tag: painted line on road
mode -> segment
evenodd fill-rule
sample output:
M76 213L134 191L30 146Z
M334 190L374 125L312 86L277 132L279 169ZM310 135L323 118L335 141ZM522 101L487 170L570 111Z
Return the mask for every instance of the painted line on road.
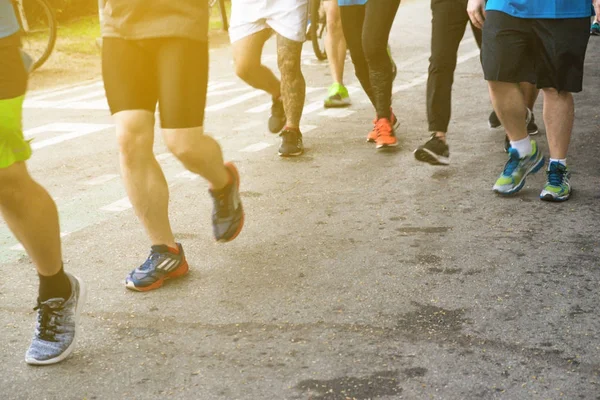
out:
M199 175L187 170L177 173L175 177L177 178L184 179L192 181L198 179L199 177Z
M252 87L248 86L244 86L246 87L233 88L221 90L209 91L207 93L207 97L217 96L222 95L240 92L244 92L252 89Z
M222 110L224 109L262 95L266 95L266 92L259 90L255 90L240 96L235 97L227 101L206 107L206 112Z
M18 244L11 247L10 246L10 250L19 251L25 251L25 250L22 244ZM74 233L71 231L67 231L69 232L62 232L60 233L60 237L63 238L72 233Z
M157 161L162 161L171 158L172 158L175 156L171 153L167 152L156 155L155 157Z
M126 197L121 199L106 206L99 208L104 211L115 212L121 212L129 209L133 207L128 197Z
M25 100L26 104L28 100L32 101L36 101L71 93L86 89L99 87L103 87L103 81L99 80L89 84L83 85L78 84L67 87L63 89L58 88L50 89L46 91L34 92L31 93L32 97Z
M243 131L251 129L259 126L264 124L264 121L254 120L253 120L233 128L234 131Z
M253 152L257 152L265 149L274 145L271 143L263 142L260 142L253 144L246 147L238 151L242 152L246 152L248 153Z
M331 108L317 114L321 116L322 116L338 118L344 118L349 116L355 113L357 111L341 108Z
M35 150L54 145L69 140L105 130L114 127L110 124L99 124L77 123L52 123L39 127L24 132L25 137L29 138L36 134L51 132L68 132L61 135L37 142L34 140L31 145L31 148Z
M95 186L103 184L119 177L119 175L117 174L106 174L87 181L83 183L86 185L91 186Z

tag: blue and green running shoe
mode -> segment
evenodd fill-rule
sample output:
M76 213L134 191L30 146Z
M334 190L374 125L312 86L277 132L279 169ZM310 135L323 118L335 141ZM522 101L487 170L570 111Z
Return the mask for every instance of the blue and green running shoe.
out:
M547 181L545 186L540 195L540 200L555 202L560 202L568 200L572 191L571 186L569 181L570 177L570 172L567 166L553 160L549 165L547 172Z
M544 157L539 150L536 142L531 139L532 149L532 153L524 158L520 158L517 150L511 147L508 152L509 158L505 165L504 170L496 182L493 187L494 192L503 195L510 195L515 193L523 188L527 175L538 172L543 166L545 162Z
M593 36L600 36L600 24L597 22L595 22L591 25L590 34Z
M343 85L337 82L332 84L329 88L327 97L324 101L324 107L327 108L345 107L350 105L351 103L349 95L347 88Z

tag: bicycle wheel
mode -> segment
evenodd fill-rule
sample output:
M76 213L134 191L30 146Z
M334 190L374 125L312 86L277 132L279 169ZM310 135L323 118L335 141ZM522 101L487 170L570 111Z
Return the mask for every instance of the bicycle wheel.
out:
M18 18L22 29L22 50L33 59L32 70L37 69L46 62L53 50L56 41L57 29L57 22L54 13L46 0L22 0L24 17L17 11Z
M310 8L309 10L311 23L310 28L310 36L312 43L313 50L317 59L322 60L328 59L325 48L326 26L326 14L323 9L321 0L310 0Z

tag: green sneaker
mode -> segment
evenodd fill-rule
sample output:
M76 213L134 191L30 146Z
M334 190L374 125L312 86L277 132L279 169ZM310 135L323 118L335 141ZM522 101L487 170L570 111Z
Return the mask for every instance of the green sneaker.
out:
M338 83L333 83L329 88L327 97L324 102L324 107L326 108L345 107L350 105L351 103L349 96L348 91L344 86Z
M525 183L525 178L530 174L538 172L543 166L545 162L544 157L539 150L536 142L531 139L532 149L532 153L524 158L520 158L517 150L511 147L508 152L510 157L506 163L503 171L493 187L494 192L503 195L510 195L515 193L522 189Z
M549 164L547 172L547 181L545 186L540 195L540 200L555 202L560 202L568 200L572 191L571 186L569 181L570 177L570 173L569 168L558 162L554 161Z

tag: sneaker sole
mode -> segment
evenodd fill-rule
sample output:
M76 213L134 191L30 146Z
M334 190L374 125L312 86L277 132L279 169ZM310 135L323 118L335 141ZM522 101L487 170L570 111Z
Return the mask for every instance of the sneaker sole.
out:
M225 243L233 241L241 232L244 225L245 219L245 213L243 209L243 204L242 206L240 200L240 205L242 208L242 216L238 227L232 236L226 239L222 238L217 240L218 243ZM225 164L225 165L235 177L237 183L236 185L239 195L240 183L240 176L238 171L234 164L229 162Z
M284 153L278 152L279 156L284 157L294 157L302 155L304 152L304 150L301 150L301 151L294 153Z
M508 196L516 193L522 189L524 187L526 179L528 175L536 173L544 166L545 162L545 158L543 156L540 161L536 164L528 171L525 173L519 185L507 192L502 192L493 187L494 192L502 196Z
M489 128L494 130L502 128L502 125L494 126L488 121L488 126Z
M532 131L528 131L528 135L529 135L533 136L539 134L539 129Z
M562 196L556 197L550 194L540 195L540 200L548 202L563 202L569 200L569 199L573 192L572 188L571 190L566 196Z
M429 150L424 148L420 149L416 149L414 152L415 159L419 161L428 163L432 165L449 165L449 157L440 156Z
M347 107L351 105L351 102L349 101L345 101L341 100L343 101L333 101L329 103L328 102L324 102L324 108L343 108Z
M132 281L127 281L125 286L128 289L139 292L145 292L158 289L162 287L167 280L172 279L178 278L186 275L189 271L189 266L186 261L181 265L174 271L150 285L141 287L137 287Z
M80 316L85 303L87 299L87 290L85 285L82 280L73 275L70 276L77 280L79 287L79 298L78 300L74 318L75 322L75 330L74 337L72 342L65 351L58 356L54 358L47 360L38 360L30 358L25 358L26 363L30 365L48 365L57 363L62 361L70 355L74 349L79 335L80 325Z
M382 149L397 147L398 145L397 141L396 143L390 144L377 144L376 147L377 150L384 150Z

